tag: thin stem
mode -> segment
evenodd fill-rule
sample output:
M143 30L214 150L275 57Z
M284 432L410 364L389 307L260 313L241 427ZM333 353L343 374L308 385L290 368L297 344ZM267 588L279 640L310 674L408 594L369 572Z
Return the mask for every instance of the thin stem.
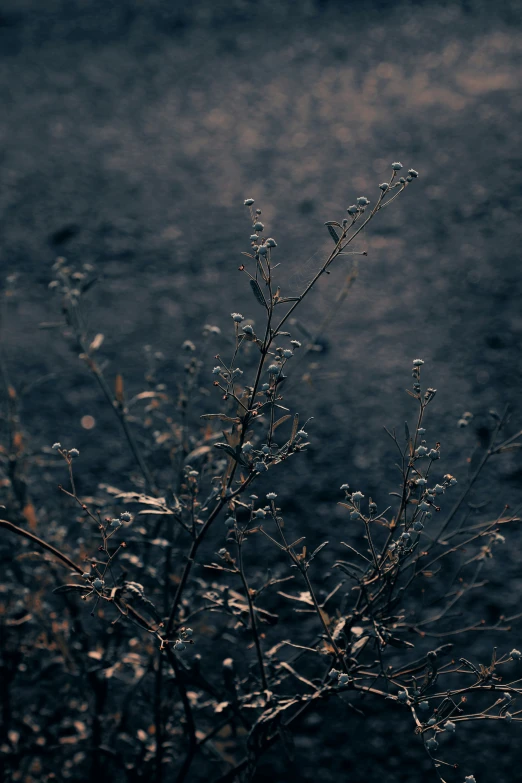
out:
M263 654L261 648L259 635L256 621L255 610L249 586L245 576L243 564L242 541L238 541L238 571L244 587L246 598L248 603L250 618L252 632L254 639L263 688L264 691L268 690L268 686L265 669Z
M12 523L6 520L0 519L0 527L4 527L10 531L20 536L28 539L37 544L42 548L48 551L70 568L80 575L84 574L84 569L79 566L64 554L54 547L28 531L18 527Z

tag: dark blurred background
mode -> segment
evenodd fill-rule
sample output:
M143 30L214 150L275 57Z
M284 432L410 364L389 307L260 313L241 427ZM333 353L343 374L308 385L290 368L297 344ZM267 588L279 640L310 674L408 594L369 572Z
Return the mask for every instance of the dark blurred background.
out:
M331 243L323 223L342 217L359 194L374 199L394 160L419 170L419 180L371 225L357 246L369 254L360 260L358 279L314 355L300 366L286 404L315 420L307 427L313 444L306 456L287 465L278 490L289 514L312 537L333 524L337 537L347 523L337 503L340 484L346 481L384 503L395 482L392 453L382 427L400 427L413 410L406 393L412 358L424 358L423 379L439 391L430 411L429 438L442 441L443 468L464 482L470 457L490 419L489 411L511 406L510 433L521 427L522 327L520 262L522 181L520 64L522 50L520 2L337 2L330 0L195 2L63 0L4 0L0 11L0 259L3 280L12 290L4 326L4 350L11 379L26 388L22 418L36 451L58 440L83 452L79 489L91 492L100 480L113 482L130 463L117 426L88 373L59 334L39 326L60 319L59 303L48 289L55 257L65 255L72 265L94 264L101 278L88 297L91 333L103 332L108 377L122 372L130 395L143 389L145 344L164 354L163 379L175 385L186 337L197 343L206 322L223 328L214 351L227 351L232 310L260 320L261 312L238 269L251 230L242 200L255 197L270 235L276 237L283 295L293 295L310 279ZM277 780L431 780L416 742L376 715L364 758L343 731L343 718L331 704L309 728L293 768L276 753L259 773ZM517 726L506 735L495 726L476 726L451 754L480 753L480 783L515 781ZM501 573L492 566L484 599L491 616L517 607L520 595L519 561L520 533L515 530L504 548ZM490 498L491 515L522 500L522 464L517 452L508 452L490 469L474 498ZM340 262L302 307L300 318L314 333L349 271ZM519 624L508 638L469 639L479 652L495 643L512 648L521 637ZM456 427L464 410L475 414L469 428ZM329 725L333 745L314 742ZM84 416L94 417L93 429L82 427ZM483 737L479 751L472 734Z

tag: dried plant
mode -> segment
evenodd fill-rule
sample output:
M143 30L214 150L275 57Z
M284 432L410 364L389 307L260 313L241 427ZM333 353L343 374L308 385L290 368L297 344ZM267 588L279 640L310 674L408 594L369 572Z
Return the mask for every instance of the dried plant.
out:
M265 319L261 327L239 313L232 313L233 345L229 356L216 355L212 381L216 413L197 410L211 400L197 391L209 368L188 339L184 382L173 395L157 378L154 353L148 351L147 389L128 401L121 375L111 387L98 356L104 337L89 335L81 306L95 279L91 266L76 272L63 258L56 261L52 286L60 295L68 334L119 420L139 474L123 488L103 484L97 497L80 497L75 484L79 450L57 443L47 453L63 460L68 483L60 488L69 515L76 509L83 526L82 543L64 542L64 527L49 525L49 537L36 535L25 493L24 463L15 441L20 428L16 393L5 372L10 440L1 457L11 519L0 519L0 526L43 550L47 571L37 570L40 597L32 606L72 678L89 683L94 695L76 738L91 750L73 763L90 765L90 780L97 778L106 757L132 781L136 772L179 782L198 775L218 781L250 780L260 757L278 741L292 756L292 725L324 700L343 699L358 713L361 697L385 700L390 710L409 710L416 739L423 743L440 782L455 766L439 748L440 738L459 732L460 723L474 720L521 721L517 705L521 653L515 649L482 662L453 657L449 637L472 630L506 631L518 616L502 617L492 626L455 610L466 596L480 586L482 570L503 537L499 531L519 518L505 506L493 519L475 511L468 502L470 492L489 459L517 446L520 434L504 436L507 413L499 417L464 483L441 470L441 444L427 438L424 424L437 390L421 385L422 359L413 360L411 398L416 410L416 425L389 434L397 451L400 486L388 507L344 483L340 503L347 513L347 541L304 544L304 537L286 525L277 503L276 482L291 467L282 464L309 445L308 424L283 404L285 385L299 356L308 350L288 330L293 314L340 256L361 254L349 248L360 232L418 178L414 169L399 178L400 164L394 162L390 179L380 185L375 206L360 196L344 220L326 223L334 247L299 296L283 294L277 275L277 243L267 233L252 199L244 201L252 224L251 246L240 268ZM24 631L23 617L15 619L2 643L6 683L15 677ZM70 620L61 627L55 610L45 618L48 572L60 585L53 590ZM77 598L88 604L99 632L94 650ZM12 762L19 760L16 737L4 731L3 752ZM219 328L207 325L202 333L206 344L221 340ZM271 490L258 497L251 490L269 481ZM65 566L72 576L65 582L55 563Z

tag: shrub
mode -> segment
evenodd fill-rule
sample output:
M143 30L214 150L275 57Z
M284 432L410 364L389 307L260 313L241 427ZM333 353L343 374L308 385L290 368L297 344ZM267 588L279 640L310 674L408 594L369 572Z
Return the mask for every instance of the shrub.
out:
M101 484L97 497L81 498L74 481L83 457L72 444L54 443L48 457L62 460L69 485L60 487L70 516L76 508L84 528L76 547L62 526L50 524L47 537L36 536L26 500L22 465L13 436L3 468L12 519L0 519L0 526L42 549L46 571L37 565L29 585L17 557L11 575L27 588L8 602L9 632L2 643L7 692L16 676L22 650L31 657L44 646L48 666L61 665L67 670L70 718L76 753L67 763L79 769L90 764L92 780L106 760L132 777L132 770L182 782L197 774L223 782L251 778L261 755L278 741L288 750L290 733L298 718L324 701L348 697L355 709L361 696L384 700L390 710L409 711L414 731L438 771L440 738L458 734L462 723L473 720L518 721L520 712L513 708L522 653L515 649L481 662L451 658L451 642L433 648L432 639L485 627L482 620L454 618L453 607L478 585L481 572L502 537L499 529L518 518L504 507L495 518L470 519L466 511L467 496L490 458L519 444L503 435L507 415L497 417L489 440L473 465L469 479L461 482L442 468L442 445L426 434L425 423L437 390L423 384L424 360L413 359L410 395L416 410L416 425L388 433L397 451L400 485L390 506L345 483L338 500L346 512L348 542L314 541L310 546L284 522L276 484L309 444L311 425L284 405L285 383L297 361L312 347L293 338L291 316L364 228L419 177L415 169L399 179L400 163L393 163L390 179L380 185L374 205L362 195L347 210L348 218L326 224L334 246L317 273L298 296L283 295L277 281L277 241L267 236L252 197L244 200L251 224L250 247L240 268L265 319L261 326L241 313L231 312L232 350L228 356L216 355L213 369L201 362L195 343L185 340L185 378L175 400L157 380L152 360L146 390L127 401L121 375L112 390L97 356L104 338L88 335L81 305L93 279L58 258L51 287L60 294L64 317L74 343L120 423L141 478L118 488ZM192 410L202 376L211 379L216 411L201 413L199 425ZM46 641L24 634L24 608L40 615ZM16 731L2 736L8 764L19 760ZM135 404L143 403L149 443L136 430ZM17 432L16 392L10 388L10 433ZM23 751L37 757L40 733L39 726ZM202 332L206 341L221 339L219 328L207 325ZM54 578L59 605L46 597ZM214 738L229 728L226 750ZM56 562L71 571L67 581L56 570ZM93 694L89 701L79 697L87 682ZM506 631L511 618L501 618L494 628ZM83 613L78 599L88 604L93 621Z

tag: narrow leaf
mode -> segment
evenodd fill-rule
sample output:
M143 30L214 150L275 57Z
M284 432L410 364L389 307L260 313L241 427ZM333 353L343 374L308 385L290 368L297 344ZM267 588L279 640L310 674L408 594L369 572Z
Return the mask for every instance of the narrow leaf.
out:
M414 644L410 642L394 637L391 637L386 640L389 645L396 648L414 648Z
M236 453L236 451L227 444L223 443L217 443L213 446L224 451L236 460L237 460Z
M205 414L200 416L200 418L212 420L213 419L218 419L222 421L230 422L234 423L238 423L238 419L226 415L222 413L215 414Z
M250 285L257 300L261 305L268 309L268 307L258 282L254 279L250 279Z
M340 238L336 231L332 225L326 224L331 237L336 245L340 242Z
M311 563L314 558L329 542L325 541L315 549L313 553L311 555L308 562Z
M272 428L272 432L280 425L289 419L292 416L289 414L283 416L274 423Z
M296 413L294 416L294 420L290 440L290 444L292 444L295 439L299 426L299 414Z
M86 585L68 584L64 584L54 589L53 592L54 593L60 594L72 592L80 592L87 591L91 588Z

